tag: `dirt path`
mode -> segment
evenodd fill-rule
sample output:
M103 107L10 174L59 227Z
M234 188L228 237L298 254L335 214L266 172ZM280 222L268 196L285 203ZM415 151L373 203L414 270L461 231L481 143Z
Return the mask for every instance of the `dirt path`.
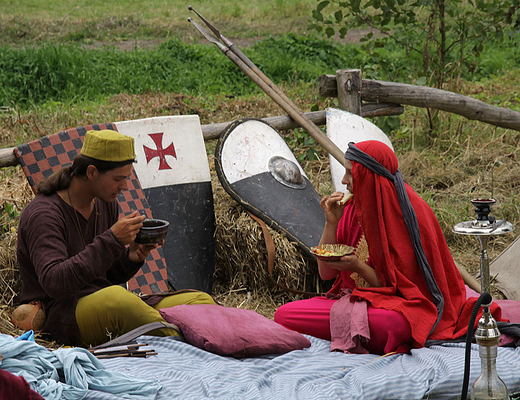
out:
M131 51L137 49L152 49L157 47L165 40L142 40L139 39L135 40L125 40L106 42L93 42L83 46L88 49L94 49L106 46L114 47L122 51ZM332 39L343 43L360 43L360 39L370 32L377 33L372 30L367 28L365 29L355 29L348 31L347 36L341 40L338 36ZM227 37L230 40L240 48L246 48L252 46L255 42L263 40L264 37L247 38L231 37ZM202 44L210 44L202 37L195 41L195 43Z

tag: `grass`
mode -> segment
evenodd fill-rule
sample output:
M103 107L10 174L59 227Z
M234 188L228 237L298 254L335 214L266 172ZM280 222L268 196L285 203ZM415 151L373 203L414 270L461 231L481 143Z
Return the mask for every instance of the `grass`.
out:
M88 1L67 0L58 2L47 0L40 1L32 0L15 1L5 0L2 4L2 13L1 20L3 43L16 46L21 43L34 44L49 40L60 42L107 41L141 39L151 39L160 40L171 37L178 37L188 41L198 41L199 36L195 34L193 27L187 21L187 17L195 15L186 8L191 5L218 26L225 26L228 34L232 37L250 38L285 32L303 33L306 29L307 19L316 3L315 0L264 0L240 2L229 0L194 1L185 3L177 1L151 0L138 1L134 0Z
M25 107L59 101L90 102L121 93L135 94L151 91L184 93L192 95L225 94L229 96L241 96L259 93L259 89L231 62L214 46L186 43L177 38L169 38L155 48L121 51L113 45L94 48L89 48L68 44L57 44L46 42L36 48L29 47L21 49L5 46L0 48L0 105ZM262 40L243 50L276 84L304 85L315 82L321 74L334 74L337 69L360 65L364 77L406 83L419 80L420 59L406 57L405 53L396 49L381 48L376 52L348 43L339 43L309 35L286 34ZM484 52L483 66L480 70L480 79L489 79L504 73L504 69L498 71L485 63L490 56ZM396 124L391 124L388 119L385 128L396 128ZM512 69L519 67L511 57L510 64ZM505 52L514 51L514 47L505 47ZM472 74L471 79L478 80L478 75ZM516 95L510 105L514 108ZM490 46L488 51L497 52Z
M5 47L0 48L0 68L3 72L0 76L0 104L7 105L16 104L22 107L33 104L37 105L50 101L90 101L124 92L129 93L141 93L147 91L176 92L196 95L223 94L238 96L259 93L259 89L231 62L215 47L196 44L187 44L178 39L168 39L154 49L138 49L128 52L123 52L112 46L93 49L87 49L76 46L45 43L41 47L20 49ZM265 39L244 50L257 65L277 83L289 82L299 84L314 82L322 73L333 73L348 61L362 64L368 55L349 44L335 44L322 39L289 34L281 37Z
M313 0L294 0L290 1L280 0L262 0L238 2L232 0L204 1L196 0L189 2L158 0L112 0L108 2L101 0L92 0L87 3L75 0L64 0L57 2L50 0L25 0L21 1L5 0L2 3L2 11L3 15L33 19L62 20L66 18L74 20L88 20L99 19L106 15L138 16L144 20L167 20L178 22L185 20L189 13L187 6L191 5L209 18L231 19L242 18L244 25L251 25L252 20L279 21L292 16L308 17L312 9L317 3Z

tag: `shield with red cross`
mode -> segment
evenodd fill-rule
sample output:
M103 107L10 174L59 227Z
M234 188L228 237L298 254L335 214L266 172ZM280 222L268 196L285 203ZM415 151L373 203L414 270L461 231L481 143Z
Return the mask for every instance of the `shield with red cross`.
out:
M114 123L118 131L135 139L136 162L134 168L154 218L170 221L170 227L162 249L166 262L169 282L176 289L190 288L211 292L212 288L215 257L215 223L213 199L209 166L205 146L198 116L167 116Z

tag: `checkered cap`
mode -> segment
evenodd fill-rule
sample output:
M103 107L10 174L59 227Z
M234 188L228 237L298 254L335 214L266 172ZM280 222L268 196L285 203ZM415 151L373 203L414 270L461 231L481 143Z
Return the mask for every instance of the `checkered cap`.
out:
M85 133L90 130L102 130L106 129L117 130L114 124L94 124L70 129L29 142L18 147L15 152L25 174L35 194L37 184L63 167L71 166L73 160L80 151ZM144 265L128 282L128 289L136 293L151 294L168 291L166 262L161 248L151 251ZM134 210L138 210L148 218L152 218L152 214L143 192L135 171L133 169L128 185L128 190L121 193L118 199L121 213L127 214Z

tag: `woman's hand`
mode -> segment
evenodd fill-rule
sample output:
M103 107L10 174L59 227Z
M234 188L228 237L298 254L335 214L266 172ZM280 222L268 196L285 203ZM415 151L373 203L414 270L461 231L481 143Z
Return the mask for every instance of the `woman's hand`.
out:
M337 225L343 214L345 206L344 204L340 204L340 200L344 197L344 193L340 192L333 192L328 198L324 196L321 200L320 204L324 212L327 223L333 225Z
M353 254L349 254L342 257L337 261L333 261L329 262L325 261L321 261L329 268L334 269L340 271L346 271L359 272L360 268L360 264L361 262L357 256Z
M328 262L319 260L319 264L321 264L320 275L326 273L324 265L332 276L332 270L337 270L336 275L342 271L349 271L358 273L372 287L380 287L381 285L377 277L375 270L367 264L363 262L354 254L350 254L342 257L338 261Z

